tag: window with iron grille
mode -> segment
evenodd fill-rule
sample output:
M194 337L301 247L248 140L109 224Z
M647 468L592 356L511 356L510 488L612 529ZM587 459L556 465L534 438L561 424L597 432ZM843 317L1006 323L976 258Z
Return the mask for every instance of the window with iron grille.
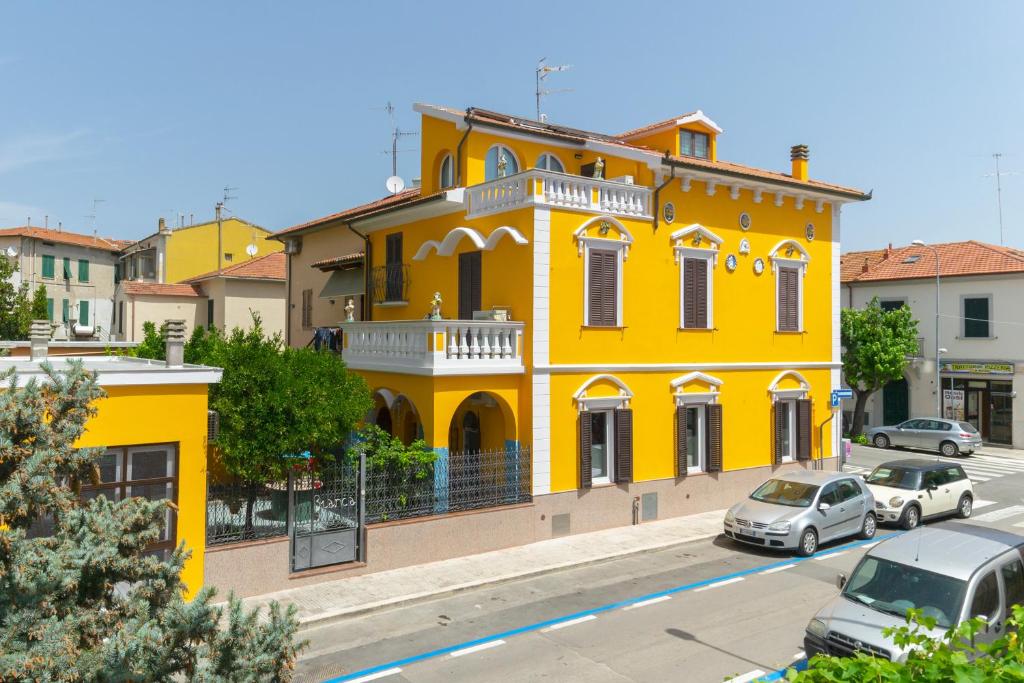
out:
M212 443L216 443L219 433L219 413L214 410L208 410L208 421L207 426L208 430L207 437L208 442Z

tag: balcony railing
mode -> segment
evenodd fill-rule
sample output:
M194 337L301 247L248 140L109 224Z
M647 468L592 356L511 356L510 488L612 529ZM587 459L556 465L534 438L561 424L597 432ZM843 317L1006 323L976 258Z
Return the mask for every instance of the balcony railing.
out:
M651 188L616 181L590 178L548 171L530 170L467 188L466 196L467 214L470 218L524 207L531 204L537 204L631 217L651 218Z
M362 321L339 324L344 335L342 350L343 358L350 368L428 375L515 374L523 372L522 345L523 322L510 322L442 320L419 320L415 321Z
M409 266L403 262L374 267L371 272L372 290L372 301L382 303L402 302L407 301L407 292L409 284Z

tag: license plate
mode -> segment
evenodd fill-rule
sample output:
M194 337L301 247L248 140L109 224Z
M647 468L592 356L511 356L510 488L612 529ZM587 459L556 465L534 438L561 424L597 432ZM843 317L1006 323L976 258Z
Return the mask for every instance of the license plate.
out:
M744 529L740 529L739 532L740 535L746 536L754 538L758 538L759 536L758 532Z

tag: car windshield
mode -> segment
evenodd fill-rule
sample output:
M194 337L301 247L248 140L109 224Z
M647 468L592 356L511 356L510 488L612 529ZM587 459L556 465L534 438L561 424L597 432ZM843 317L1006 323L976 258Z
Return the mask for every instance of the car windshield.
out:
M850 599L862 603L877 611L903 618L908 609L920 609L923 615L935 618L937 625L949 629L958 618L966 589L966 582L919 568L869 556L862 560L847 583L842 595Z
M958 422L959 426L962 431L973 434L978 431L972 424L965 422Z
M881 486L911 490L916 490L920 488L920 472L896 467L883 466L878 467L867 476L865 480L868 484L872 484Z
M796 507L809 507L815 498L819 487L815 485L778 479L771 479L763 484L751 494L750 498L760 502Z

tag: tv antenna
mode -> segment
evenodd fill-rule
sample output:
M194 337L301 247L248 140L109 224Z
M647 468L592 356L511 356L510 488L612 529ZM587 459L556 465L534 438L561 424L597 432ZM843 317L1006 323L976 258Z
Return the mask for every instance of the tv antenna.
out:
M418 132L401 130L396 124L394 116L395 108L389 100L383 108L388 115L392 141L391 150L382 152L391 156L392 164L392 177L398 176L397 169L397 154L401 152L414 151L410 149L398 149L398 142L400 138L418 135Z
M986 174L986 177L995 177L997 188L997 199L1000 239L1000 245L1004 245L1004 233L1003 218L1001 200L1001 176L1008 175L1020 175L1016 172L1006 172L1000 171L1000 160L1003 153L992 153L995 164L995 172L991 174Z
M94 198L92 201L92 213L82 217L86 218L90 220L90 226L91 230L95 233L96 229L96 221L98 213L97 208L99 203L105 202L105 199L100 199Z
M545 122L547 117L541 110L541 106L542 98L551 94L567 92L572 92L572 88L549 89L542 87L548 75L555 72L563 72L572 68L572 65L564 65L550 66L545 63L547 58L539 59L535 73L536 77L536 88L535 92L536 100L536 115L538 121Z

